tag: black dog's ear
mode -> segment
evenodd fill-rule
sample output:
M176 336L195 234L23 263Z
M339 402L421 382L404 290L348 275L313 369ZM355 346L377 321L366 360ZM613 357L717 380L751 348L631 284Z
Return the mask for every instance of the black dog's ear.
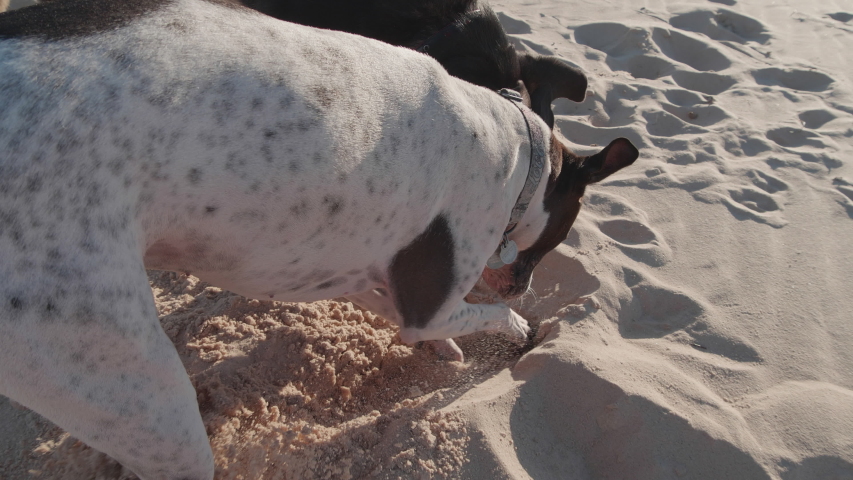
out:
M522 100L523 104L532 109L531 106L531 102L530 95L526 87L526 86L522 80L518 80L516 86L515 90L522 96Z
M635 146L626 138L618 138L612 142L600 152L584 159L581 168L587 184L599 182L617 171L633 163L639 157L639 152Z
M519 59L521 78L530 93L531 103L531 108L545 120L553 128L554 119L550 104L556 98L567 98L576 102L582 102L585 97L588 83L585 75L577 68L554 56L542 56L522 55Z
M553 129L555 121L554 115L551 106L552 99L553 99L551 86L548 84L542 84L530 94L530 108L536 113L548 124L549 128Z
M528 90L523 80L519 80L515 89L519 92L522 97L522 102L541 117L548 124L549 128L553 129L554 123L554 116L550 108L551 96L551 90L550 85L541 86L532 95Z

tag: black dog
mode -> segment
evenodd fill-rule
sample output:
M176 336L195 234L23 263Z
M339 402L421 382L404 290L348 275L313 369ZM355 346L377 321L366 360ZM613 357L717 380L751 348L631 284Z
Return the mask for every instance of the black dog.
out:
M554 99L563 97L578 102L583 101L588 81L582 72L554 56L542 56L516 53L494 12L488 6L478 6L477 0L334 0L316 1L294 0L237 0L242 4L276 18L309 26L348 32L425 52L441 63L450 74L469 82L495 90L509 88L520 90L525 102L553 128L554 121L551 104Z

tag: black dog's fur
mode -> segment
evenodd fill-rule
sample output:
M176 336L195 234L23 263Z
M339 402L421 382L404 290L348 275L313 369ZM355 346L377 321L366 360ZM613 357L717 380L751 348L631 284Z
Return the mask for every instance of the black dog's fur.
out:
M416 49L429 42L427 53L438 61L452 75L474 84L495 90L510 88L520 91L526 104L553 128L554 120L551 103L555 98L566 98L578 102L584 100L588 81L583 73L557 57L516 53L503 29L497 16L488 6L478 6L477 0L219 0L224 3L242 5L278 19L314 27L348 32L383 41L390 44ZM446 35L438 34L451 25L456 27ZM38 0L43 3L63 0Z
M243 4L273 17L320 28L345 31L380 40L392 44L412 48L419 39L424 40L435 32L474 9L477 0L449 0L435 1L413 0L329 0L311 2L303 0L241 0Z
M554 98L564 97L576 101L582 101L586 93L587 81L583 73L557 58L516 53L494 12L486 6L478 7L477 0L331 0L317 1L295 0L237 0L242 4L276 18L315 27L344 31L380 40L391 44L417 49L429 40L428 54L440 62L451 75L490 89L511 88L521 90L527 104L553 127L553 116L550 105ZM457 27L449 34L432 37L453 23Z

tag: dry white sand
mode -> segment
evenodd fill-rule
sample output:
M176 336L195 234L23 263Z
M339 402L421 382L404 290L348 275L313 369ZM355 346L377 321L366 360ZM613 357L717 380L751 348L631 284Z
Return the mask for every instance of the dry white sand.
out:
M400 345L394 330L381 319L342 303L290 304L251 302L179 275L151 273L164 328L175 341L199 393L199 402L217 458L217 478L272 478L675 479L853 479L853 293L853 1L701 0L633 2L629 0L492 1L519 49L562 56L586 70L591 85L585 103L556 102L557 126L585 154L621 135L630 138L642 151L637 164L589 191L584 208L567 241L544 259L534 275L535 294L513 305L538 327L536 347L524 352L495 337L476 335L459 341L468 358L466 365L438 361L432 353ZM0 477L17 478L29 470L39 478L126 478L128 472L22 409L0 402Z

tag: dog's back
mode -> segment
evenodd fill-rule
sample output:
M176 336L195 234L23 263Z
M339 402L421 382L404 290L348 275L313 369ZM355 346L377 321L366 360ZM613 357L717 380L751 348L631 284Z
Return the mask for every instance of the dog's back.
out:
M52 228L64 224L100 224L147 254L146 263L151 268L192 271L203 278L249 296L266 297L287 289L293 300L310 300L349 293L355 285L338 285L339 290L300 294L301 288L312 290L312 273L326 270L320 264L292 266L284 276L284 258L316 256L350 269L364 268L356 259L384 257L379 267L420 232L442 206L460 200L438 186L472 175L489 162L513 162L512 142L500 133L495 110L514 108L486 91L447 76L437 63L420 53L337 32L321 31L280 22L252 11L199 1L110 4L70 0L37 7L51 22L5 20L0 31L0 83L0 107L5 113L0 131L4 168L14 168L16 173L0 178L14 203L29 212L26 220ZM320 231L355 237L346 253L315 239ZM257 232L276 229L279 233L276 244L259 243ZM271 265L278 265L278 276L292 279L279 285L271 281ZM462 142L455 136L471 129L483 136ZM87 233L72 225L75 240L84 244ZM84 200L70 191L82 185L88 193ZM137 225L145 236L136 240L129 231ZM43 190L32 187L39 184L66 185ZM98 26L90 19L101 14Z

